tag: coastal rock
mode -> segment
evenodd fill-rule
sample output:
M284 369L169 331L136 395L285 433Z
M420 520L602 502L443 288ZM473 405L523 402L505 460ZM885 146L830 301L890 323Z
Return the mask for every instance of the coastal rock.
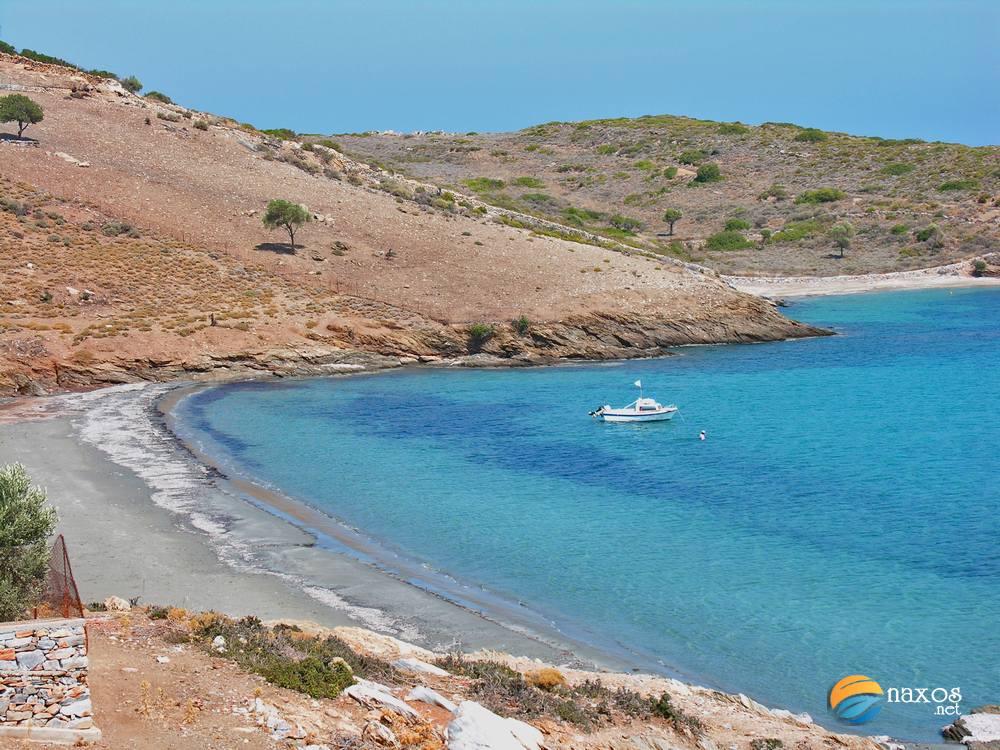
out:
M1000 713L993 712L994 706L986 706L975 709L969 714L959 717L956 721L942 729L942 734L946 739L966 744L1000 742Z
M379 746L398 747L400 743L392 729L377 721L369 721L365 726L362 732L362 739Z
M420 673L446 677L450 674L441 668L421 660L413 658L401 658L391 662L392 666L401 671L413 673Z
M357 683L345 689L343 693L367 708L381 708L393 711L409 718L418 718L418 713L408 704L392 695L390 689L380 684L359 679Z
M446 729L447 747L451 750L537 750L542 746L543 738L542 732L530 725L515 719L502 718L474 701L463 701L454 712L454 718Z
M455 704L432 689L422 686L416 686L406 696L406 701L420 701L427 704L439 706L450 712L454 712L456 708Z

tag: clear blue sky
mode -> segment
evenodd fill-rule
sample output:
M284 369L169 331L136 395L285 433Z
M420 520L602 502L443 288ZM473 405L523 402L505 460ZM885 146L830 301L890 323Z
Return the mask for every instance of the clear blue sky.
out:
M885 137L917 137L975 144L1000 143L1000 0L623 0L286 0L171 0L0 0L0 37L18 47L30 47L89 66L138 75L147 87L164 91L186 105L232 116L262 128L288 127L301 132L341 132L380 129L509 130L547 121L664 113L755 123L772 120Z

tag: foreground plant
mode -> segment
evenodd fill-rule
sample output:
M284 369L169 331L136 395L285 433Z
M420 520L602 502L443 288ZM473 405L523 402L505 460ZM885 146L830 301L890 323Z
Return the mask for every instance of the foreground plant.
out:
M18 619L37 604L42 592L51 551L49 541L57 522L56 510L45 506L46 494L41 488L32 487L30 478L22 465L16 464L0 468L0 622Z

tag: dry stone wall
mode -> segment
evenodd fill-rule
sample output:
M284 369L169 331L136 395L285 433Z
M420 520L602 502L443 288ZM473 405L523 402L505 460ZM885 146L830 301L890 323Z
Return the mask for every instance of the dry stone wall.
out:
M93 726L91 698L87 680L88 668L87 643L84 619L43 620L15 623L0 623L0 736L7 734L24 735L45 733L36 730L91 730Z

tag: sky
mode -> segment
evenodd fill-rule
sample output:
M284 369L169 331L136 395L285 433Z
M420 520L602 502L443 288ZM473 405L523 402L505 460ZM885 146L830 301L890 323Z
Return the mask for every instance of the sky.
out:
M663 114L752 123L779 121L864 135L912 137L980 145L1000 143L1000 0L408 0L0 0L0 40L68 59L81 66L137 75L148 88L162 91L187 106L233 117L261 128L285 127L307 133L434 130L459 132L512 130L548 121Z

